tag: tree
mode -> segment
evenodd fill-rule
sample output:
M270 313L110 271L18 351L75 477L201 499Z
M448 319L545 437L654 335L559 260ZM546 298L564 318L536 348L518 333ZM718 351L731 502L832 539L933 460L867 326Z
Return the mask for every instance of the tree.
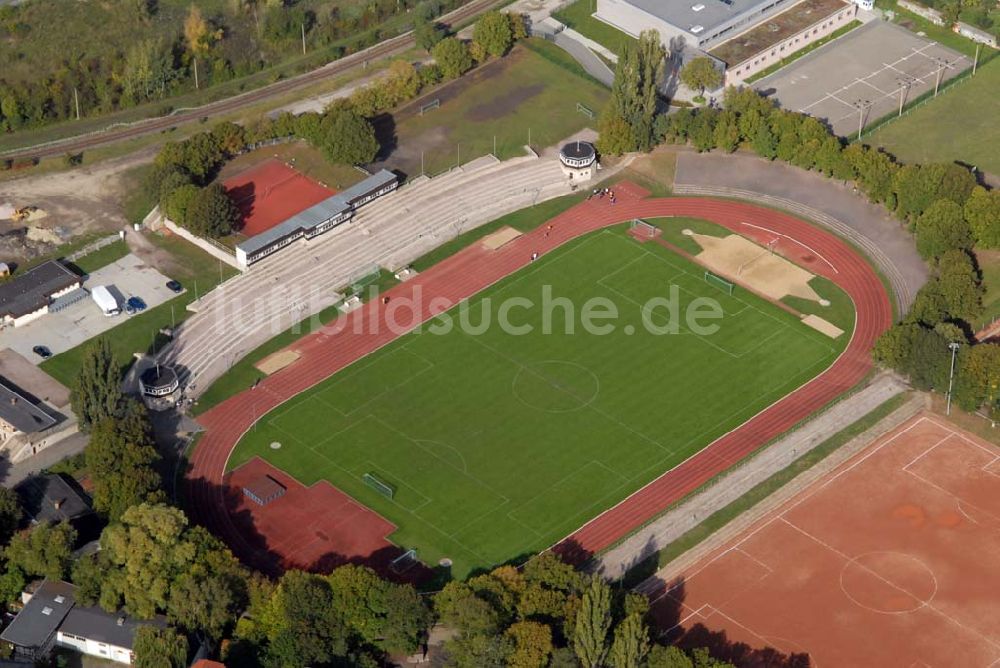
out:
M507 15L494 10L483 14L474 26L473 35L473 41L481 47L486 54L492 57L499 57L505 54L511 48L514 39L510 20Z
M964 205L963 214L966 221L970 227L977 246L988 248L1000 248L1000 190L989 190L977 185L971 192Z
M647 626L638 612L627 615L615 628L613 641L610 652L610 663L613 668L639 668L650 649Z
M423 18L418 16L414 22L414 38L418 47L423 49L428 52L431 52L435 45L445 38L447 33L444 27L432 19Z
M296 666L330 662L334 657L344 657L348 650L348 628L343 618L334 606L329 584L324 577L293 570L285 573L272 597L270 615L266 630L269 642L268 653L273 662L281 666Z
M92 496L95 509L113 522L118 520L128 508L147 501L154 502L162 500L161 479L155 467L160 458L153 444L144 408L133 400L128 403L131 407L121 419L104 418L93 427L90 441L85 451L86 464L94 485Z
M681 82L688 87L699 91L699 95L703 96L706 89L716 89L722 84L723 76L709 57L697 57L688 62L680 71Z
M30 576L39 576L54 580L61 580L66 575L77 534L75 530L66 521L55 525L44 523L15 535L5 550L5 554L9 569L15 568Z
M868 195L869 199L874 202L884 203L889 209L894 209L896 204L895 193L893 187L896 172L900 169L890 156L882 151L861 144L853 143L843 150L843 156L856 179L859 188Z
M612 96L602 115L602 125L610 136L602 142L615 148L617 153L635 150L648 150L653 143L654 127L658 97L657 89L663 74L665 52L658 33L652 29L642 33L638 42L625 44L616 67L615 77L612 87ZM625 132L622 122L628 127L631 132Z
M573 646L577 656L584 668L596 668L601 666L607 653L607 637L611 622L610 608L611 600L610 586L598 575L591 577L590 585L583 595L580 611L577 615L573 638Z
M432 54L443 75L446 80L455 79L473 67L473 59L466 44L455 37L446 37L437 43L432 49Z
M168 193L159 203L161 212L171 221L183 227L187 227L188 211L192 203L199 195L200 189L192 183L184 183Z
M23 513L18 495L12 489L4 487L0 487L0 545L7 545L17 529L20 525Z
M896 210L901 217L911 220L915 219L937 200L946 199L962 207L976 185L975 178L968 169L953 163L934 163L926 165L906 165L897 171L893 180L893 188L896 195Z
M604 155L620 155L634 149L636 142L632 128L615 108L609 107L602 113L598 123L598 129L599 135L597 143L598 150Z
M216 146L228 157L232 157L238 154L246 148L247 140L246 132L243 126L227 121L223 121L216 124L212 129L210 134Z
M961 250L951 250L942 254L937 263L937 279L940 293L943 298L948 315L952 318L970 322L979 316L982 310L983 287L980 283L977 270L968 254Z
M472 635L493 635L500 629L500 620L498 612L485 600L477 596L468 584L453 581L448 583L435 597L434 606L440 620L447 625Z
M333 105L323 117L321 128L322 141L320 147L327 159L335 163L349 165L359 165L371 162L378 153L379 146L374 129L369 121L348 105Z
M345 565L336 569L327 577L334 606L343 616L346 624L366 642L392 652L411 652L416 649L430 622L430 613L414 589L407 585L396 585L381 578L369 568L361 566Z
M553 649L551 628L544 624L531 621L523 621L512 624L506 631L506 635L511 639L513 647L508 657L508 667L513 668L543 668L548 665L549 658Z
M739 146L740 134L736 112L725 110L719 114L713 133L714 146L728 153L732 152Z
M386 107L393 107L404 101L411 99L417 95L420 89L420 78L415 67L409 61L401 60L394 60L388 68L388 75L379 82L386 99Z
M656 645L651 650L648 656L646 664L647 668L694 668L694 662L681 650L675 646L670 646Z
M86 347L71 394L71 406L82 431L88 431L97 422L106 419L118 417L121 413L125 402L121 389L120 367L111 349L108 337L98 337Z
M188 643L186 638L172 629L143 625L137 629L133 647L135 668L187 668Z
M945 199L939 199L932 204L918 217L916 225L916 239L918 252L926 259L936 258L950 250L971 248L972 238L968 223L964 220L962 208L958 203Z
M214 238L218 238L229 234L240 219L238 211L222 185L218 183L214 183L199 190L197 195L193 197L187 208L184 222L187 229L199 236Z
M184 31L185 42L189 51L195 56L205 56L215 41L221 39L223 30L213 30L202 14L197 5L192 4L184 23Z

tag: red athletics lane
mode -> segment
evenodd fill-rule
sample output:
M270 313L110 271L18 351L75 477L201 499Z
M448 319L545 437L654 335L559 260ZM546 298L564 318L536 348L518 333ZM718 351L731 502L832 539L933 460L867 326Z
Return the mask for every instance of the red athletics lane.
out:
M779 239L775 250L836 283L850 296L856 307L856 328L846 349L827 370L577 530L556 549L575 559L610 546L696 488L831 401L862 380L872 367L869 351L878 335L892 324L891 304L882 283L870 265L849 245L832 234L789 215L752 204L706 198L645 198L648 193L628 182L615 186L616 204L612 206L607 198L590 200L573 207L537 229L491 252L476 243L388 292L389 304L375 300L337 321L338 331L315 331L291 346L301 355L295 363L206 412L198 419L206 430L192 454L186 482L187 505L194 518L225 540L238 556L253 563L256 550L237 529L226 509L224 479L227 459L242 435L269 410L399 337L400 327L389 328L387 322L407 322L413 327L441 312L440 303L454 304L473 295L529 264L532 252L545 253L585 233L637 218L684 216L706 219L764 243Z

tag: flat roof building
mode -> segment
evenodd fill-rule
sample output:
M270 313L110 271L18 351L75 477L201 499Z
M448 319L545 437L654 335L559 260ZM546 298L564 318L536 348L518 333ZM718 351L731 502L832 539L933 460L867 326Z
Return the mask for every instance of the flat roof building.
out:
M643 30L654 28L660 33L662 42L669 48L681 45L676 40L683 40L688 46L707 49L757 24L765 18L778 13L795 4L796 0L597 0L597 18L633 36L638 36Z
M0 285L0 316L4 325L20 326L48 312L48 308L52 300L81 287L81 278L57 261L51 259Z
M301 211L279 224L236 245L236 255L238 263L245 267L301 238L311 239L350 219L356 209L368 202L396 189L398 185L398 177L391 171L383 169L345 190Z

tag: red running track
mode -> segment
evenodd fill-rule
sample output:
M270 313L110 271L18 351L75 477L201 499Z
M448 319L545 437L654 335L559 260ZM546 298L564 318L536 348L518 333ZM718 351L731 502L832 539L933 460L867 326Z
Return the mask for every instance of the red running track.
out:
M827 370L577 530L556 548L570 557L579 558L610 546L719 473L830 402L862 380L871 369L870 350L877 336L892 324L891 300L875 271L852 247L832 234L786 214L751 204L705 198L644 199L646 192L628 182L615 187L617 202L613 207L606 198L581 203L533 231L491 252L477 243L386 293L391 299L387 306L378 299L336 321L339 331L315 331L292 346L301 356L295 363L206 412L199 420L206 430L192 454L186 485L186 499L193 518L224 539L245 562L253 564L256 552L235 527L226 510L223 482L227 460L242 435L266 412L398 337L400 332L385 325L392 316L397 323L412 315L412 327L443 311L429 308L430 302L454 304L473 295L527 265L533 252L545 253L583 234L636 218L690 216L709 220L764 243L780 238L776 251L834 281L851 297L856 309L856 326L847 348ZM407 313L408 296L417 309Z

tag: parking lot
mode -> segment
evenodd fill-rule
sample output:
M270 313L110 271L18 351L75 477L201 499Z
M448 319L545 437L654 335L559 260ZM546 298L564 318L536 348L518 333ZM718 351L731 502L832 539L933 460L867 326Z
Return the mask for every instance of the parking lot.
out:
M0 335L0 348L12 348L36 365L43 360L31 350L36 346L46 346L54 355L66 351L114 327L130 317L123 312L117 316L105 316L91 298L87 297L55 313L50 313L22 327L5 329ZM167 289L166 284L170 279L144 263L132 253L123 258L93 272L83 285L88 291L97 285L103 285L123 303L127 298L135 296L143 300L148 309L159 305L178 295Z
M953 77L973 64L966 56L894 24L883 21L872 21L756 83L754 88L777 100L783 108L807 113L828 123L836 134L845 136L857 134L860 124L867 125L898 109L901 98L905 103Z

